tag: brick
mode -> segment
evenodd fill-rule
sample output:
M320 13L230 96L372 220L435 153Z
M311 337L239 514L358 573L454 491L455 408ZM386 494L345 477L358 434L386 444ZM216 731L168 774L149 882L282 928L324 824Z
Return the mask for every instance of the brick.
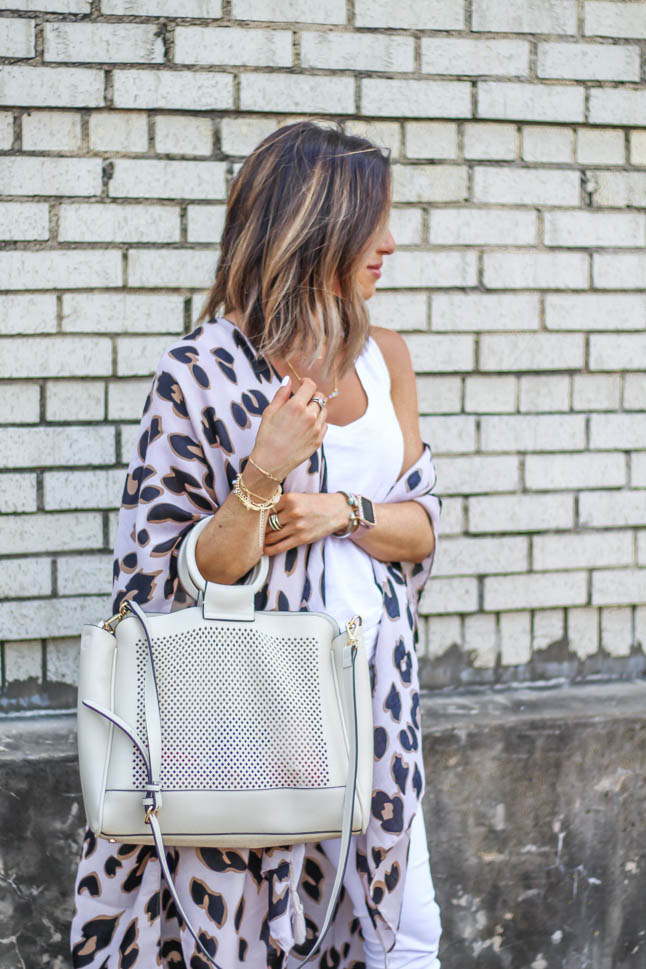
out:
M591 608L567 609L568 637L570 649L574 651L580 660L597 653L599 647L599 610Z
M25 334L32 333L55 332L56 328L56 296L47 294L21 294L0 295L0 334L6 335L21 333Z
M646 487L646 453L631 454L631 472L630 483L632 487Z
M577 140L576 161L581 164L595 164L623 165L625 161L625 143L624 132L618 129L604 128L598 129L576 128Z
M427 251L399 250L390 255L385 267L386 284L393 287L417 288L462 286L476 286L477 274L476 253L466 251Z
M405 123L406 155L410 158L427 159L431 158L442 159L457 159L458 151L457 124L453 122L437 122L413 121Z
M122 376L130 376L154 374L155 370L160 358L169 344L168 336L130 336L128 337L119 337L117 341L117 375Z
M644 215L636 212L614 213L571 211L545 212L545 244L549 246L576 247L637 247L642 246L646 237L646 224Z
M548 609L546 610L537 610L533 615L532 649L534 653L542 651L555 643L559 642L564 638L565 614L563 609Z
M140 379L111 381L108 386L108 420L140 420L145 401L150 389L151 383L150 378Z
M464 648L476 669L493 669L496 664L498 655L498 647L495 617L490 615L482 614L477 614L465 617L464 626L465 633L464 638Z
M487 371L505 371L582 369L584 363L584 338L582 334L561 334L539 333L530 334L498 333L482 335L480 342L480 369Z
M578 205L580 192L579 173L568 169L517 169L475 166L474 174L473 200L477 202L506 204L511 205L537 205L574 206Z
M0 360L0 378L28 377L97 376L111 373L111 345L109 340L94 337L82 338L69 338L58 336L36 336L26 341L21 338L8 338L2 341L3 354Z
M425 293L419 292L390 292L377 290L371 301L371 318L378 325L384 325L399 330L425 330L427 326L427 298Z
M216 255L212 250L180 249L164 249L149 250L140 249L128 251L128 277L130 287L155 288L162 286L170 288L197 288L202 289L208 286L214 275Z
M632 165L646 166L646 131L629 131L630 143L630 160ZM621 138L623 143L623 131L618 131L616 136ZM610 129L602 129L606 131Z
M473 0L472 29L476 31L497 31L538 34L577 34L577 21L576 0L559 0L558 4L547 0L526 0L521 4L510 5L501 0Z
M538 43L537 73L538 77L601 81L640 81L640 51L637 46L584 43L579 41L574 43L552 42Z
M0 202L0 240L14 241L31 240L49 239L49 213L47 204L26 202L22 203Z
M587 289L589 276L589 258L586 253L529 251L525 252L494 252L484 252L484 283L488 288L549 289Z
M621 389L621 377L593 374L574 375L573 386L573 410L592 411L617 410L619 406Z
M617 657L630 655L633 643L632 626L632 608L607 608L601 610L601 647L609 655Z
M646 607L637 607L635 610L635 624L636 642L638 642L642 645L642 649L646 644Z
M627 374L624 379L624 408L627 410L635 410L646 411L646 379L643 374Z
M587 573L580 571L565 572L535 573L525 575L493 576L484 579L484 606L486 610L502 610L536 609L574 605L584 605L587 601Z
M101 70L86 68L69 68L63 71L57 68L3 65L2 82L0 89L0 104L15 106L90 107L102 106L104 102L104 76Z
M341 0L320 0L316 4L309 0L291 0L288 6L278 0L232 0L232 16L237 19L248 20L325 23L344 23L346 19L345 3Z
M174 199L181 198L201 199L226 198L225 179L226 163L219 161L181 161L153 159L139 160L117 159L114 163L114 175L109 185L109 193L111 197L150 197Z
M499 623L500 649L501 662L503 666L523 665L529 662L531 654L531 647L530 612L516 611L501 613Z
M369 78L361 81L361 104L363 113L374 116L436 118L472 118L470 82L463 81L386 79L376 78Z
M0 424L29 424L38 423L40 419L40 388L38 384L30 383L7 382L3 381L0 385Z
M419 610L422 615L437 615L461 613L472 613L478 611L478 587L476 578L464 577L457 578L439 578L431 583L427 583L421 595Z
M90 147L95 150L104 151L144 152L148 150L148 125L146 115L139 112L99 111L91 113L89 124L89 139Z
M631 605L639 603L646 603L646 569L609 569L592 572L592 604L597 605Z
M527 570L529 559L529 546L527 537L483 538L447 538L439 544L433 568L434 576L476 575L523 572Z
M431 309L431 329L439 331L534 330L539 327L539 303L537 294L475 293L439 293L432 296Z
M584 90L577 86L568 85L499 81L477 81L477 117L482 118L493 118L507 120L526 120L550 122L584 121Z
M610 531L606 530L597 532L571 533L565 541L562 535L536 535L533 540L533 555L532 562L533 568L540 571L558 569L594 568L601 566L630 566L633 561L633 542L631 533L626 530Z
M613 294L593 293L567 294L547 294L545 298L545 312L546 328L551 329L578 330L640 330L646 326L646 304L641 296L629 294Z
M65 556L58 559L58 591L61 596L96 594L109 595L112 587L112 555L104 555Z
M473 452L476 446L475 431L475 418L467 416L453 416L438 415L430 417L421 417L420 426L423 439L431 442L434 454L447 454Z
M264 138L277 129L278 123L275 119L263 118L223 118L221 122L221 143L222 151L228 155L245 156L251 153Z
M517 134L515 125L493 122L466 122L463 127L463 147L465 159L514 160L517 156Z
M516 495L490 495L469 498L469 531L473 533L506 533L552 531L557 529L570 530L574 524L572 496L567 494L552 494Z
M301 33L301 62L304 68L314 68L369 71L414 71L414 38L390 34L371 34L348 32L306 32ZM286 54L291 50L291 35L286 31ZM286 59L283 63L290 64L292 59ZM252 59L246 62L252 64L257 63Z
M593 278L595 287L607 289L643 289L646 272L646 256L642 253L594 253L593 258Z
M44 25L44 60L58 62L143 63L161 63L164 59L164 47L162 38L155 24L95 23L75 23L51 22Z
M646 333L605 334L594 334L590 336L590 370L646 370ZM646 382L646 377L640 378Z
M40 682L42 678L42 650L40 641L36 639L18 643L5 643L5 676L7 683L16 682L24 682L32 680ZM11 631L7 637L11 639ZM23 627L17 627L21 632ZM17 631L14 627L13 634Z
M187 241L192 242L220 242L224 225L224 220L226 209L226 205L189 205L187 209Z
M443 498L442 503L442 509L440 527L440 533L442 536L447 535L459 535L463 533L464 511L464 500L460 497L454 498Z
M357 27L383 27L390 28L447 30L465 28L464 10L461 0L428 0L423 4L416 3L415 0L402 0L395 6L387 0L355 0L355 16Z
M73 381L67 380L48 382L46 389L46 420L56 422L74 422L103 421L105 417L105 386L103 382L95 382L85 379Z
M0 160L0 180L5 194L10 195L44 196L57 195L75 195L88 196L101 194L101 160L97 158L59 158L48 156L28 156L16 157L2 156Z
M72 465L81 465L90 463L98 465L112 463L115 457L114 444L114 430L110 427L42 427L17 428L0 428L1 456L1 466L9 468L36 468Z
M3 0L0 3L0 9L21 10L41 13L42 12L77 13L90 13L91 4L91 0Z
M367 138L380 147L389 149L393 158L397 158L401 155L400 136L401 125L398 123L379 120L348 120L343 123L346 134L356 135Z
M10 514L18 512L34 512L37 507L37 480L35 474L8 473L0 474L0 514Z
M0 57L7 58L30 58L35 56L35 25L33 20L22 19L2 18L2 31L0 35Z
M185 117L169 115L159 115L155 120L155 146L157 153L164 154L195 155L210 156L213 151L213 128L211 120L207 118Z
M390 209L390 222L389 227L395 239L397 245L418 245L422 240L422 210L410 207Z
M20 630L22 638L39 639L77 635L84 623L95 622L101 617L107 617L110 612L110 600L106 597L81 596L56 599L37 599L27 602L14 601L0 603L0 638L10 639L16 635L16 630Z
M0 112L0 150L6 150L11 149L13 143L14 129L13 115L9 112Z
M532 245L536 243L537 235L537 216L535 211L519 209L476 209L455 207L435 208L430 215L430 240L431 244L454 245Z
M638 546L637 551L637 563L641 566L646 566L646 531L642 530L637 533Z
M394 165L392 169L393 191L393 198L395 202L446 201L459 201L467 199L467 168L459 165Z
M253 66L288 67L292 66L292 35L290 30L269 30L232 27L221 27L181 26L175 29L175 62L179 64ZM334 64L325 64L329 69Z
M596 186L593 195L594 205L624 208L637 208L646 206L646 172L630 171L625 172L595 171L592 176Z
M54 151L78 151L81 146L81 134L80 113L63 111L35 111L24 113L22 120L22 146L25 151L43 150Z
M460 616L438 616L428 623L428 644L427 655L431 658L438 658L444 655L451 647L456 646L461 649L463 641Z
M619 38L634 37L646 38L646 10L641 3L611 2L600 0L587 0L584 4L584 34Z
M465 385L465 403L464 408L466 412L483 413L512 413L516 411L517 403L517 382L514 377L502 376L471 376L466 378ZM501 459L489 459L494 461Z
M88 204L65 204L61 206L59 214L59 240L79 242L169 242L179 241L180 235L179 208L167 206L90 203Z
M138 422L133 424L124 424L120 426L121 439L120 454L119 460L123 463L129 463L133 456L138 443L140 434Z
M487 451L517 451L521 452L542 451L559 451L580 450L585 447L585 418L581 415L572 416L558 415L521 415L505 416L482 417L481 424L482 450Z
M50 595L52 591L52 578L51 559L45 558L37 558L27 559L23 558L9 559L4 558L2 562L2 568L0 572L0 598L29 598L33 596L43 596Z
M113 71L114 106L118 108L137 108L186 109L195 111L233 108L233 77L227 73L183 71L148 71L143 69L132 71L123 69Z
M436 37L423 37L421 45L422 63L422 71L429 74L466 75L484 75L527 76L529 72L529 43L524 40L506 40Z
M420 414L444 413L459 413L461 409L462 392L461 379L457 377L434 376L419 376L416 381L419 407Z
M46 659L47 679L48 683L63 683L76 686L78 682L79 648L79 642L78 638L60 638L48 640L46 644Z
M220 17L222 13L222 0L101 0L101 10L103 14L120 15L155 16L179 18L198 18L215 19Z
M67 470L60 472L45 472L44 477L44 507L48 510L66 510L72 507L85 510L94 509L119 509L127 473L125 468L84 471Z
M79 249L72 250L10 251L0 253L0 275L4 280L5 289L52 289L122 286L121 253L115 250Z
M646 518L646 491L638 490L634 491L624 489L620 494L613 491L590 491L580 494L579 517L581 525L587 527L607 527L633 525L642 527Z
M619 89L609 88L591 88L589 104L589 124L632 125L643 128L646 123L646 90Z
M522 159L533 162L574 162L575 132L570 128L539 125L541 126L523 126L522 131Z
M441 494L473 495L483 493L511 491L519 487L519 462L517 457L507 456L501 457L495 456L480 455L476 456L446 457L441 462Z
M71 512L44 514L16 515L6 519L0 517L0 547L11 548L14 554L25 554L62 551L76 549L87 549L102 546L102 517L98 514Z
M62 325L64 331L82 333L139 332L143 333L152 332L181 333L183 328L183 298L172 294L142 294L115 292L114 293L64 294L63 303Z
M470 371L473 367L474 357L474 346L473 337L466 335L453 336L412 334L405 337L412 359L414 368L418 372L432 372Z
M519 383L520 397L520 411L532 413L570 411L570 378L566 376L532 376L522 376Z
M626 449L643 449L646 445L646 428L643 414L626 414L593 414L590 419L590 446L595 449L608 449L613 448Z
M354 81L352 77L316 76L301 74L271 74L259 72L240 74L240 108L244 111L294 112L328 114L354 114Z
M603 453L528 455L525 460L525 479L527 488L539 490L586 489L604 487L621 487L626 483L625 456L616 450Z

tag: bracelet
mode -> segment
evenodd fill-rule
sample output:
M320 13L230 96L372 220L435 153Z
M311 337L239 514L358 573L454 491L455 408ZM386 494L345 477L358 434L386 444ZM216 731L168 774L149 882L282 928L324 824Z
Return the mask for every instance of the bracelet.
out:
M259 512L259 546L261 553L263 548L263 540L266 512L275 506L278 502L282 494L282 486L279 484L274 494L268 499L263 499L259 502L255 501L242 480L240 471L234 481L232 491L246 508Z
M348 524L344 531L331 533L336 537L341 538L347 538L356 531L360 525L360 521L356 514L355 510L358 505L357 497L345 491L337 491L344 495L351 509Z
M249 456L248 459L249 463L264 475L270 479L279 483L280 483L282 479L278 478L270 472L262 468Z

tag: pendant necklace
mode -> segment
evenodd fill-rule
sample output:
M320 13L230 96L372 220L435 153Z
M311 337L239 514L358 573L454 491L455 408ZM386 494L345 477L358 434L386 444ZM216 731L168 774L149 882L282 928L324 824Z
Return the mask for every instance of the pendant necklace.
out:
M338 385L337 372L336 365L334 368L334 388L331 394L326 395L326 399L330 400L337 397L339 393ZM288 365L294 374L301 383L302 379L291 364L288 358L286 361Z

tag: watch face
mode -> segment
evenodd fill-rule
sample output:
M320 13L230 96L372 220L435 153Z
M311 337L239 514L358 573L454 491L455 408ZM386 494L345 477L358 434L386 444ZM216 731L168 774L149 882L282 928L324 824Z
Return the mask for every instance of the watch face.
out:
M375 517L373 505L369 499L363 497L360 499L361 505L361 514L364 520L370 525L375 525Z

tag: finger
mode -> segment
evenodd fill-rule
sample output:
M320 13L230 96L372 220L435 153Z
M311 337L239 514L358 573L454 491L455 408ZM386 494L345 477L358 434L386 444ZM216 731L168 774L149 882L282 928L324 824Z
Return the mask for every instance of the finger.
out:
M299 388L294 394L294 399L307 405L316 391L316 385L312 379L308 377L304 377Z
M295 536L291 536L274 545L269 546L265 546L265 554L272 557L304 543L298 541Z
M291 392L291 377L287 374L281 382L281 383L273 398L266 407L264 411L265 414L272 413L285 403L289 399Z

